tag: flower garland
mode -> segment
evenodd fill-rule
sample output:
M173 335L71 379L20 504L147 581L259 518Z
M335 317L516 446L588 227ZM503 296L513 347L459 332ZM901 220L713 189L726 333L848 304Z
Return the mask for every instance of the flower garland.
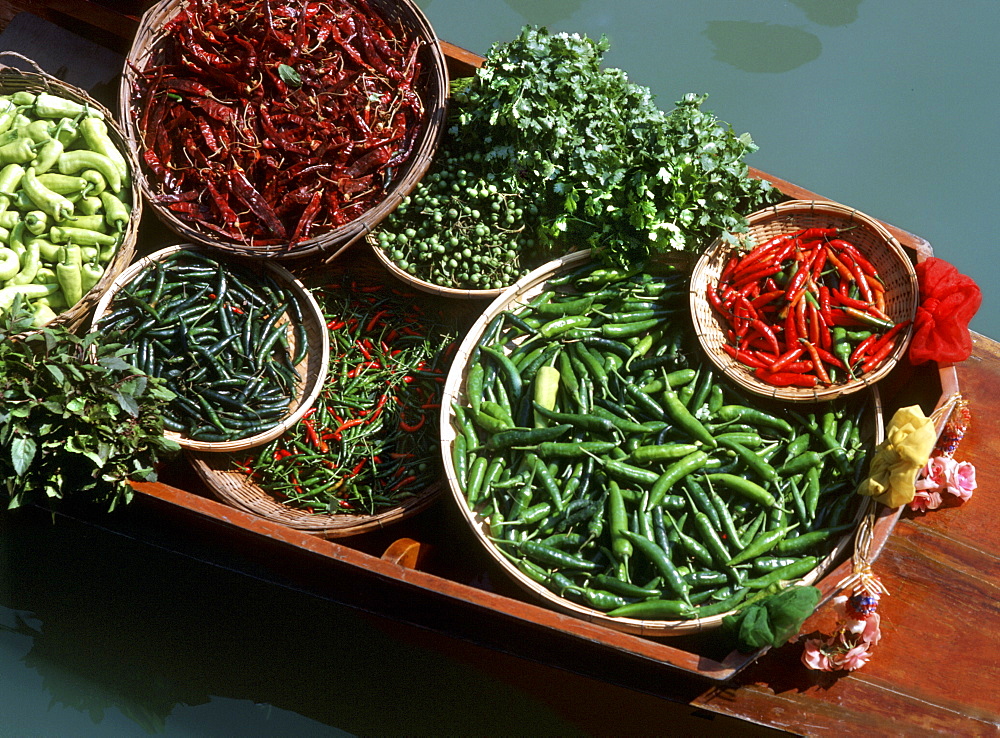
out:
M880 619L877 609L881 597L887 592L871 569L867 554L870 548L874 508L873 497L869 496L866 501L869 506L866 516L867 525L861 525L855 542L854 573L837 586L848 593L835 597L832 602L838 621L832 634L822 638L806 639L801 660L810 669L824 671L854 671L870 661L872 648L881 640ZM947 415L947 422L926 462L915 475L911 494L905 491L910 509L919 512L936 509L946 503L961 504L968 500L976 488L975 468L971 463L956 461L953 457L971 422L971 413L967 400L956 394L942 405L938 412ZM892 453L890 444L888 449L880 445L879 452ZM897 443L903 445L906 439L897 437Z

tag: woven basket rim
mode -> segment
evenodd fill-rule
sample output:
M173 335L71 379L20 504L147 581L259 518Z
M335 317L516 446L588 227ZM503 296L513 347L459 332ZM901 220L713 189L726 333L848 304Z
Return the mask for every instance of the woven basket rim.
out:
M402 171L386 188L381 199L355 219L289 247L288 243L265 246L257 246L232 240L180 218L158 202L157 189L141 166L136 168L136 180L149 208L166 227L186 240L240 256L281 260L295 260L319 256L328 261L338 256L373 230L413 189L429 168L444 131L449 84L446 61L439 40L424 12L410 0L372 0L373 5L388 4L407 13L415 37L423 40L424 74L427 80L424 126ZM143 13L125 64L120 83L119 114L125 126L125 138L135 160L141 161L140 139L136 122L139 116L138 106L133 99L132 88L137 72L142 69L162 35L162 27L187 0L160 0Z
M419 513L435 502L444 490L444 482L434 482L416 494L372 515L361 513L332 513L313 512L282 503L253 482L248 475L232 467L231 455L188 451L186 455L195 471L213 494L226 503L264 519L323 538L331 539L358 535L382 529Z
M755 226L800 216L818 216L860 225L884 245L889 257L905 273L906 289L897 320L909 320L910 324L900 333L894 350L878 367L863 376L830 385L810 388L792 387L776 387L763 382L754 376L752 371L717 347L724 339L719 337L720 328L714 314L707 305L706 288L712 278L708 271L739 249L723 236L715 239L696 262L692 271L689 301L696 334L708 358L718 369L744 389L762 397L797 403L813 403L831 400L872 386L886 377L905 354L914 330L912 321L919 303L919 292L915 269L900 243L879 221L856 209L829 200L789 200L754 212L747 218L751 234ZM738 236L744 243L749 239L745 233Z
M191 439L173 431L165 430L164 435L175 441L184 449L214 453L228 453L246 450L270 442L303 417L315 401L325 380L329 362L329 338L320 308L311 294L301 281L281 266L272 262L259 262L300 304L303 319L323 328L316 331L320 337L320 343L314 350L311 345L303 362L307 367L306 376L295 400L296 406L280 423L262 432L244 438L222 442L210 442ZM112 301L119 291L144 271L147 266L182 250L210 250L202 244L183 243L165 247L136 261L116 276L96 305L91 321L90 329L93 333L99 330L98 323L107 312ZM241 257L229 256L234 260Z
M605 613L561 597L526 576L489 540L487 522L470 509L461 490L451 452L457 433L453 423L452 402L461 403L464 396L464 386L470 358L487 325L495 316L514 303L526 301L544 289L548 279L565 270L580 266L590 258L590 251L578 251L542 265L520 279L492 302L471 327L456 352L445 384L440 413L441 455L451 497L476 538L497 566L525 591L561 612L623 632L645 636L667 636L688 635L718 628L728 613L692 620L644 620L622 617L610 617ZM853 532L849 531L811 573L801 579L802 584L811 584L822 578L843 554L853 537ZM881 401L877 386L872 385L876 443L881 441L884 432ZM855 523L860 523L862 515L860 509Z
M14 51L0 51L0 59L9 56L20 59L33 67L34 71L8 65L0 61L0 93L6 94L14 83L20 89L28 90L39 89L58 94L77 103L84 103L100 113L108 131L109 136L126 159L131 175L135 174L137 167L123 130L109 109L90 95L87 91L63 81L48 73L30 57ZM131 198L129 222L116 249L115 254L105 267L101 278L77 303L58 314L47 326L63 326L72 331L81 327L101 297L109 288L115 278L134 258L138 236L138 231L143 211L143 199L135 176L131 176L128 187Z
M378 259L393 276L408 285L423 292L458 299L494 299L503 293L506 288L476 290L478 289L464 289L444 287L427 281L413 275L399 267L372 238L368 238L368 243Z

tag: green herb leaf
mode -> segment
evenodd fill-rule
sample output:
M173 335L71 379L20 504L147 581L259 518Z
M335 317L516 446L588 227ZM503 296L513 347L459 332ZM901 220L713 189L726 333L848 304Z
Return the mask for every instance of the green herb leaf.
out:
M177 451L179 446L163 437L162 407L172 395L159 380L143 375L124 358L131 353L119 345L101 342L93 333L81 338L61 326L49 326L29 333L33 314L23 306L15 304L0 317L0 388L5 402L0 417L0 469L11 508L31 501L51 505L68 496L106 503L111 509L132 499L131 479L147 479L158 460Z
M36 445L33 439L29 437L15 436L11 444L10 451L11 462L15 473L18 477L23 477L31 465L35 457Z
M301 75L292 66L285 64L280 64L278 67L279 78L287 84L294 87L300 87L302 83Z

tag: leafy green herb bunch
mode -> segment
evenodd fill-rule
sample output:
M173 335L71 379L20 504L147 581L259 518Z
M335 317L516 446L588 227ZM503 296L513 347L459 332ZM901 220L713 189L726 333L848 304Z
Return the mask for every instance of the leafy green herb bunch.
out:
M101 343L94 332L81 337L59 325L33 330L31 314L17 303L0 318L0 471L12 508L31 502L53 506L60 500L70 498L105 504L111 509L132 499L131 481L155 481L157 462L179 450L177 444L163 436L161 408L173 395L156 380L138 372L127 360L132 350L117 344Z
M702 109L706 95L686 94L669 113L658 108L650 89L630 82L623 70L601 67L610 42L567 33L550 34L545 28L525 27L515 40L493 46L471 84L456 90L452 97L457 110L455 123L449 131L458 147L481 149L487 167L516 176L521 193L532 193L541 210L540 241L543 247L558 241L576 247L589 247L614 266L637 266L653 253L676 251L698 253L720 234L746 230L746 214L776 199L777 192L765 181L750 177L745 157L757 149L749 134L737 135L730 126Z

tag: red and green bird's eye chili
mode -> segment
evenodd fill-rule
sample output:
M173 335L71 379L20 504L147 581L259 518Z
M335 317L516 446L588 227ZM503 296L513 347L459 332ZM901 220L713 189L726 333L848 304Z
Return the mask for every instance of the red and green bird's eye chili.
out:
M326 316L331 346L331 371L311 414L262 451L253 468L255 482L265 488L274 482L274 471L269 462L275 453L300 446L319 452L322 463L293 468L300 477L308 473L321 477L316 485L300 484L303 492L285 502L327 513L374 513L421 492L436 478L439 470L436 419L455 330L451 320L410 293L384 286L363 284L345 273L329 275L317 274L311 287ZM460 429L450 449L457 474L464 478L466 488L488 505L500 462L474 451L481 444L467 407L460 410ZM473 463L476 477L470 479Z

